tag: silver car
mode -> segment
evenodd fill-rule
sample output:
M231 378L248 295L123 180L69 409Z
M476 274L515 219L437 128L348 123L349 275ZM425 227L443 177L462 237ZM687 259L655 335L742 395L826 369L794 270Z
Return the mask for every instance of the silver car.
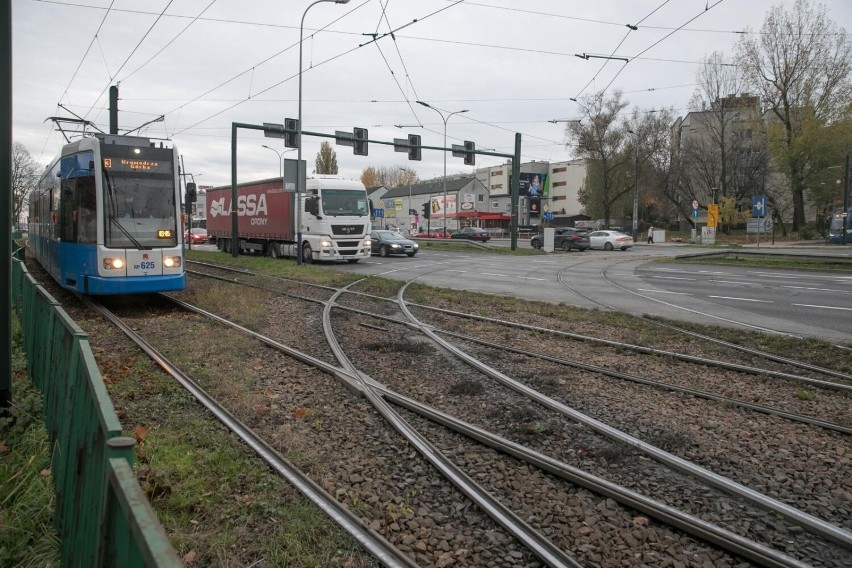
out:
M617 248L623 251L633 246L634 242L632 237L619 231L607 230L594 231L589 234L589 240L592 249L603 249L609 251Z
M371 232L371 252L374 254L378 253L381 257L386 257L392 254L405 254L412 258L418 251L419 245L401 235L400 233L389 230L375 230Z

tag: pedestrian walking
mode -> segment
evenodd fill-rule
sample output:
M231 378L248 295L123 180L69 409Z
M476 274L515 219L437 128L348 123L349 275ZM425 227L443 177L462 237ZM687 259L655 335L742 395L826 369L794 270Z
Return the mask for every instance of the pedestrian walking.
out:
M648 229L647 238L647 243L650 244L654 244L653 236L654 229L653 225Z

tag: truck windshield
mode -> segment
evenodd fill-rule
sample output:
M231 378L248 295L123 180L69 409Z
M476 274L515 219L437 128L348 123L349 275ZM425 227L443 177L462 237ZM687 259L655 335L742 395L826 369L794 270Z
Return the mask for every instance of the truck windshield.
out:
M145 148L131 154L131 147L106 144L103 148L104 165L103 170L103 184L105 211L105 246L110 247L126 247L143 248L175 246L177 242L177 206L174 199L176 195L171 150L151 148Z
M322 189L321 193L323 213L327 216L365 216L369 215L369 206L366 192L361 190L337 189Z

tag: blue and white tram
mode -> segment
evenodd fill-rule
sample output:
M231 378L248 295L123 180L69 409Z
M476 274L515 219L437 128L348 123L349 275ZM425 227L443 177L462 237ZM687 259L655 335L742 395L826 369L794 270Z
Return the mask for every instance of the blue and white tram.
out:
M183 290L187 284L184 269L177 151L173 148L156 147L148 138L101 134L77 140L64 146L60 156L52 162L31 194L29 243L37 259L59 284L65 288L87 295L118 295Z

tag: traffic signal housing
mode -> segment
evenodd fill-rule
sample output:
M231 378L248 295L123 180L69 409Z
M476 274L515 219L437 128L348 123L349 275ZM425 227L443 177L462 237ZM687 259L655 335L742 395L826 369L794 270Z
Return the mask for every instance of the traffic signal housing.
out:
M430 202L427 202L422 205L423 215L423 217L428 220L431 216Z
M195 183L191 182L186 184L186 203L195 203L197 200L197 187Z
M408 156L409 160L421 161L421 136L414 134L408 134L408 140L410 147L408 151Z
M464 141L464 165L475 165L475 143L472 141Z
M285 147L292 148L298 148L299 144L298 135L299 123L298 119L285 118L284 125L285 129L293 132L285 132L284 139L285 143Z
M354 127L353 131L354 133L354 140L353 144L354 148L354 155L368 155L368 129L358 127Z

